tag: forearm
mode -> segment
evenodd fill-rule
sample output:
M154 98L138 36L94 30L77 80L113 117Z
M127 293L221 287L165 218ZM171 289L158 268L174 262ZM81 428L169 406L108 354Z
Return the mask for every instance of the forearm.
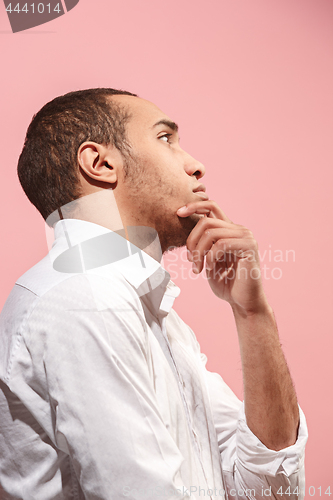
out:
M299 422L299 415L297 401L290 375L280 344L273 312L266 300L260 277L260 261L257 243L252 232L243 226L234 224L213 200L208 200L190 203L178 210L179 217L187 217L193 214L204 214L187 238L187 247L189 251L189 260L193 262L194 272L198 273L202 271L205 259L206 265L206 273L210 287L217 297L228 302L232 305L238 331L244 378L245 410L247 424L251 431L268 449L279 450L292 445L296 442Z
M250 429L267 448L278 450L294 444L296 440L299 421L299 415L296 395L287 365L281 347L273 311L265 302L258 312L247 314L235 307L233 308L239 339L243 373L245 411L247 424Z

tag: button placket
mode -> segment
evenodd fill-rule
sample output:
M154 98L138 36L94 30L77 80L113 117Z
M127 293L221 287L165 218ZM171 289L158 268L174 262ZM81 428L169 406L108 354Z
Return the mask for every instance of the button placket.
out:
M207 477L205 471L202 460L201 452L197 434L193 427L193 423L191 418L187 401L186 396L184 391L185 383L178 369L178 367L173 355L172 349L167 335L166 328L166 317L163 317L161 323L161 328L163 336L165 339L175 370L177 374L178 383L180 391L184 404L188 427L193 435L193 439L196 451L201 467L206 482L207 490L210 490L208 483Z

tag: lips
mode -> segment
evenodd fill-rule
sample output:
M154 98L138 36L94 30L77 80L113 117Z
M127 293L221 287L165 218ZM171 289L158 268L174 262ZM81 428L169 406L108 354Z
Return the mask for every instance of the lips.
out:
M203 191L197 191L193 193L198 196L202 199L204 200L208 200L209 198L209 196Z
M206 189L206 187L202 184L201 184L198 186L193 191L196 195L200 196L200 198L204 200L208 200L209 198L207 194L205 193Z
M194 192L202 191L205 192L206 190L206 189L205 185L201 184L197 186L193 191Z

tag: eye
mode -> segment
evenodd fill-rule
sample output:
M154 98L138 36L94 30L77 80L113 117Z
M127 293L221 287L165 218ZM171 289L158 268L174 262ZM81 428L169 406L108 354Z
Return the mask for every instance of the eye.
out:
M165 143L166 142L169 143L169 138L173 135L171 134L165 133L165 134L159 137L159 139L163 139Z

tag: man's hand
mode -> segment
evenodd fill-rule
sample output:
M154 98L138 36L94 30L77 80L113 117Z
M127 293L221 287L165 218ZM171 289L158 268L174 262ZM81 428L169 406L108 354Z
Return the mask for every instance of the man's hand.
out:
M187 217L195 213L206 215L196 225L187 239L188 257L193 264L193 272L200 273L203 269L205 256L206 258L206 274L211 288L216 296L229 302L232 307L236 307L245 313L258 312L267 304L262 284L257 243L251 231L243 226L235 224L226 216L216 202L211 200L207 200L189 203L177 212L178 217Z
M244 392L245 412L248 426L261 442L271 449L280 450L295 443L299 419L297 400L288 368L281 347L274 315L265 296L260 276L258 247L252 233L245 227L232 223L214 201L209 200L190 203L177 212L178 217L187 217L193 214L204 214L190 234L187 240L187 247L190 252L189 258L196 267L198 273L202 271L205 257L207 277L212 290L218 297L231 303L236 323L239 340L244 382Z

